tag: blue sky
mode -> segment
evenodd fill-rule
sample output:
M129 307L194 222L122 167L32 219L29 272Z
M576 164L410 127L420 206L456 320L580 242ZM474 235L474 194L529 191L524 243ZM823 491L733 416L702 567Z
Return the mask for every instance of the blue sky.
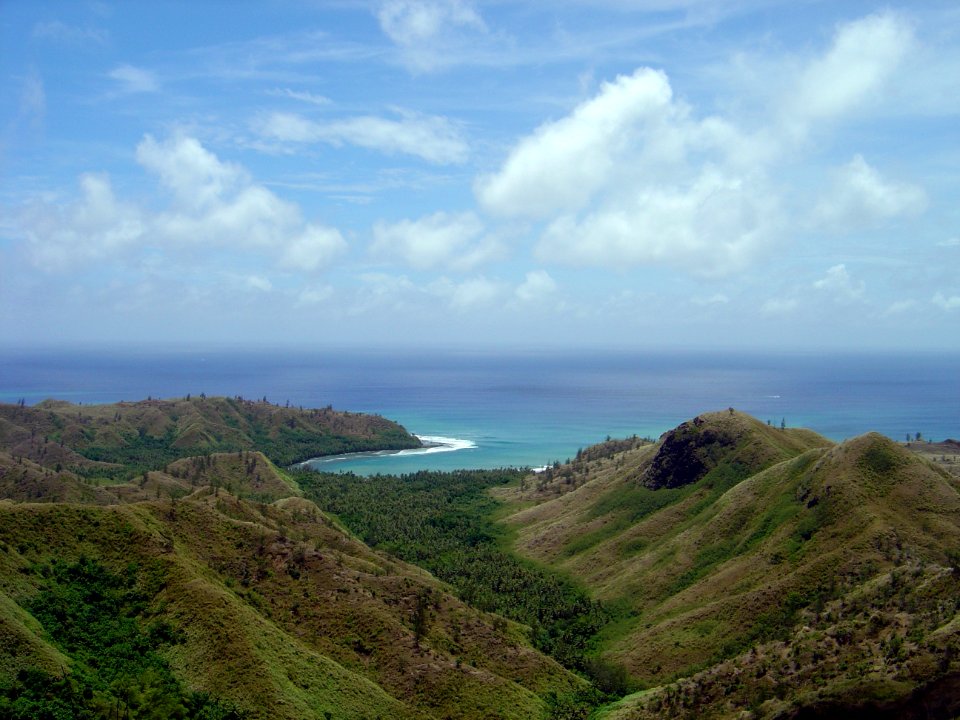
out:
M658 0L530 3L439 0L109 3L4 0L0 13L0 330L9 345L91 343L153 345L415 346L955 350L960 348L960 11L954 2L903 3Z

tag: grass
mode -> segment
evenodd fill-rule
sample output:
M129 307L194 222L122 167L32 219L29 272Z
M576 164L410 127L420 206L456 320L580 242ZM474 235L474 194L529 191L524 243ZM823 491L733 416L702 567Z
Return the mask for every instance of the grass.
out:
M109 507L0 504L0 597L10 601L0 604L0 636L18 638L32 665L57 674L77 665L72 655L60 654L27 612L46 581L39 569L59 558L69 566L84 556L121 579L132 560L143 570L157 568L163 583L142 614L144 628L155 618L172 626L177 641L156 649L181 687L211 696L256 718L344 717L537 717L546 712L548 694L572 692L584 683L530 647L520 626L467 608L423 572L374 552L344 534L310 501L293 496L274 503L256 503L205 487L172 506L167 500ZM419 642L414 633L414 600L426 591L432 598ZM16 682L17 665L4 663L0 669L8 684Z

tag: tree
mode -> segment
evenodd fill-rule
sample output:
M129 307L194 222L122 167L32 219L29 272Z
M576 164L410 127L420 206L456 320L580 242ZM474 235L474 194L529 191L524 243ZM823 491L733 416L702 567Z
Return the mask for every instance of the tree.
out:
M413 629L418 646L420 641L427 631L429 618L429 598L428 591L424 590L417 594L413 616Z

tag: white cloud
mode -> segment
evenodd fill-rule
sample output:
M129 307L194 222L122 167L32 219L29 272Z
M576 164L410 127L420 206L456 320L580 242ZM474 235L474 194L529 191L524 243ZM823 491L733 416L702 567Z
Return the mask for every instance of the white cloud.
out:
M399 153L419 157L435 164L454 164L463 162L468 158L469 149L457 126L447 118L400 111L400 120L394 120L371 116L363 116L323 122L318 122L293 113L272 113L259 124L257 130L266 138L291 143L326 143L336 146L349 144L389 154Z
M937 293L932 299L933 304L946 311L951 311L960 309L960 295L946 296L942 293Z
M917 215L927 208L927 198L922 188L914 185L887 181L858 154L850 162L835 172L832 186L819 201L812 214L815 224L829 229L848 230L869 227L879 222L902 216Z
M250 184L249 176L239 165L222 162L196 139L182 135L172 137L163 142L158 142L148 133L137 147L136 157L139 164L158 175L163 186L172 191L179 206L196 210L206 208L220 201L224 196Z
M109 73L109 77L119 83L123 92L130 93L148 93L158 91L160 87L155 75L150 71L127 64L115 68Z
M263 292L270 292L273 286L270 280L265 277L257 275L251 275L244 278L244 283L247 288Z
M328 286L310 286L302 289L297 298L296 305L302 307L317 305L322 303L333 297L334 291L332 287Z
M954 237L938 242L937 245L941 247L960 247L960 237Z
M607 203L581 219L566 214L549 225L536 249L537 256L544 261L557 261L578 265L597 265L618 269L628 265L665 263L678 266L695 275L718 276L743 268L770 239L776 220L776 203L763 185L753 185L708 168L688 186L644 186L636 189L634 197Z
M631 148L640 140L645 124L666 123L673 112L671 86L662 72L641 68L629 76L618 76L614 82L605 82L596 96L578 106L566 118L543 125L515 147L498 173L479 179L475 188L480 202L491 212L502 215L541 218L561 210L576 210L586 205L596 193L610 183L617 167L638 154ZM663 148L650 143L650 153L662 152ZM669 133L662 133L656 140L668 140Z
M49 270L65 270L73 263L98 258L120 259L121 252L135 246L147 255L165 247L176 253L190 247L192 260L218 249L253 252L284 269L310 273L327 267L347 246L338 230L313 223L305 223L296 204L282 200L263 186L255 183L241 166L223 162L193 138L181 135L159 142L147 134L137 148L137 159L143 167L156 175L162 187L170 192L172 202L161 211L150 211L117 200L107 177L88 173L81 178L81 198L71 203L40 199L29 205L20 222L20 232L26 237L34 263Z
M395 276L388 274L375 272L359 274L360 287L353 302L347 307L347 314L353 316L363 315L369 313L380 313L384 311L404 313L409 312L418 292L417 288L411 280L405 276Z
M503 289L500 283L482 277L478 277L453 285L449 298L450 307L455 310L463 311L489 305L495 301L502 295Z
M69 269L79 260L90 260L115 255L140 241L145 231L144 220L139 210L133 206L118 201L114 194L109 179L104 175L86 174L80 177L81 196L77 201L64 205L48 202L36 201L27 206L20 223L28 244L30 257L37 266L48 271L63 271Z
M320 226L308 225L303 232L290 243L281 257L280 262L281 267L296 270L312 272L330 265L334 259L346 250L347 245L340 232L336 229Z
M498 173L479 178L474 188L483 206L493 214L549 221L535 250L540 261L623 268L639 264L673 264L697 275L719 275L742 268L770 242L779 223L779 203L766 178L766 142L752 139L721 118L694 119L689 108L673 99L669 82L663 73L642 67L632 74L603 84L595 97L579 105L566 117L542 126L517 144Z
M889 305L889 307L882 313L887 316L899 315L917 308L917 302L914 300L902 300L900 301L895 301Z
M694 304L703 306L727 304L730 301L728 296L722 293L717 293L707 298L700 297L696 297L691 300Z
M772 316L776 316L788 314L794 311L798 306L798 300L791 298L771 298L762 305L760 310L763 315Z
M43 81L38 71L34 67L24 79L20 99L20 116L36 124L44 118L46 111L46 95Z
M526 273L524 282L519 285L515 291L516 297L523 302L536 302L552 295L557 291L557 284L549 274L543 270L537 270Z
M821 57L811 62L803 69L796 87L791 87L786 102L787 122L797 131L803 132L812 123L838 117L863 107L877 97L891 79L894 71L911 49L914 43L912 28L904 18L892 12L882 12L838 26L831 48Z
M484 226L473 212L454 213L439 212L416 220L403 220L393 224L378 222L374 227L374 241L370 249L373 254L382 257L398 259L417 269L447 268L461 271L471 269L494 257L498 251L498 244L482 237Z
M481 16L470 3L463 0L388 0L380 5L377 16L381 29L400 49L402 61L412 70L421 72L434 70L452 62L449 46L462 39L464 32L486 31L486 26Z
M34 38L46 39L66 43L80 43L91 42L103 45L107 40L110 34L105 30L100 28L71 26L59 21L38 23L33 27L32 34Z
M331 98L306 91L298 91L288 88L277 88L267 92L271 95L289 98L310 104L320 106L328 105L332 103Z
M825 276L812 284L814 288L830 293L836 298L849 301L859 299L864 294L865 284L861 281L856 283L849 274L844 264L838 264L829 268Z

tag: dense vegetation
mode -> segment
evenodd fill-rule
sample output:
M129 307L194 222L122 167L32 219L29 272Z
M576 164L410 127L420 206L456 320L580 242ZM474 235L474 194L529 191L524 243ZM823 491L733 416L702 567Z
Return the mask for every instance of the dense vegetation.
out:
M366 543L420 565L453 586L463 600L480 609L496 613L531 626L533 644L568 667L585 671L604 692L623 693L626 689L626 674L591 655L593 637L611 618L611 612L562 575L521 559L504 548L502 528L491 519L500 506L487 492L491 488L517 482L526 473L515 469L490 471L422 472L400 477L380 476L368 479L350 474L303 472L295 476L305 494L325 510L334 513Z
M56 562L36 566L33 571L42 577L41 589L28 608L63 653L73 661L71 672L55 677L37 668L23 668L13 681L0 688L0 716L12 720L46 718L61 720L81 720L100 718L231 720L243 715L203 694L187 690L174 676L160 651L176 641L176 633L167 621L149 619L150 602L164 581L156 572L143 572L133 563L123 575L114 574L98 562L83 558L75 563Z
M285 466L320 456L361 451L419 447L420 441L399 425L380 416L336 411L331 408L311 409L274 405L264 400L254 401L242 398L189 397L181 399L83 406L59 401L45 401L34 407L0 404L0 450L58 471L65 469L83 477L124 481L149 470L158 470L179 459L198 455L258 450L277 465Z
M361 477L279 469L277 465L326 443L410 442L400 428L380 418L233 399L201 398L86 407L50 402L36 408L0 406L0 678L0 718L165 718L289 720L308 718L506 718L656 720L662 718L864 716L909 717L921 705L937 717L960 716L960 552L960 495L955 477L874 433L837 445L807 431L770 427L732 410L700 416L651 445L637 438L601 443L536 476L510 470Z

